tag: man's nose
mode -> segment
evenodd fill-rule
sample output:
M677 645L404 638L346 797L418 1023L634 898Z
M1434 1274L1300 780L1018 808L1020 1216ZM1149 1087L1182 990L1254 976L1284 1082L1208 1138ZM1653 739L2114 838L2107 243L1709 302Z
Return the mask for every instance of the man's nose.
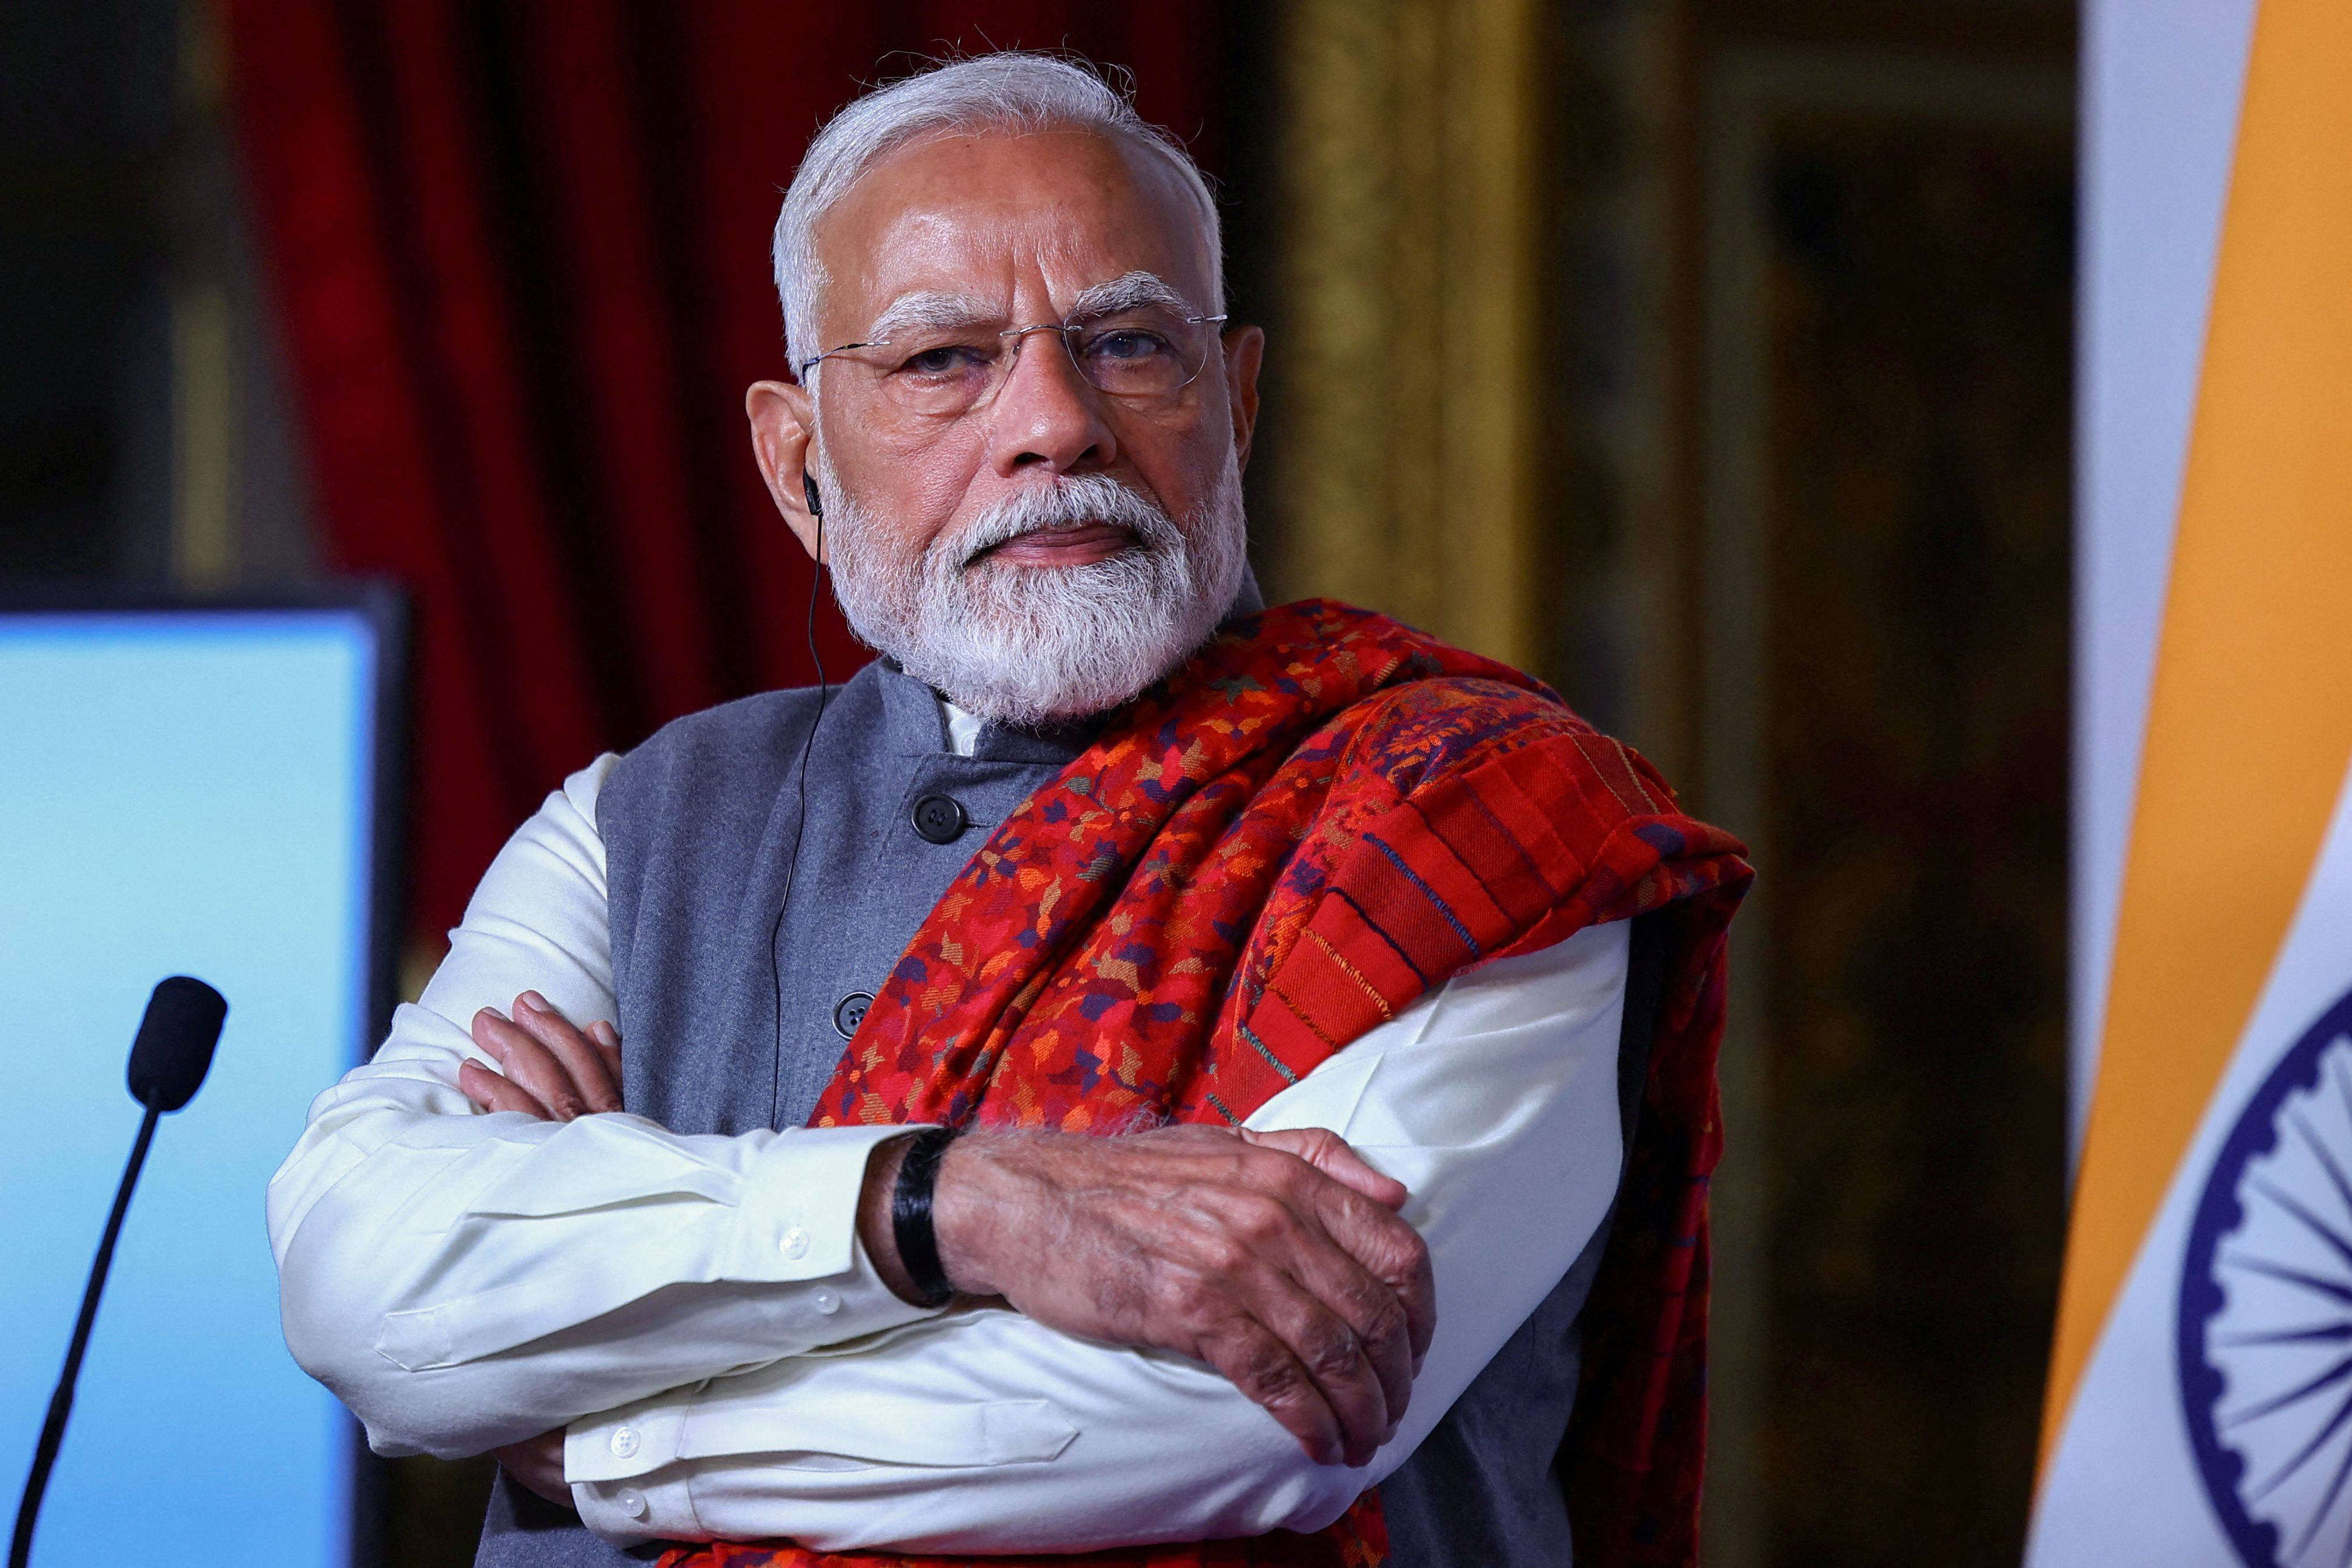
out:
M1012 361L989 411L991 465L1006 476L1033 465L1057 473L1100 468L1116 456L1116 438L1104 416L1100 395L1080 376L1059 331L1034 329L1007 341Z

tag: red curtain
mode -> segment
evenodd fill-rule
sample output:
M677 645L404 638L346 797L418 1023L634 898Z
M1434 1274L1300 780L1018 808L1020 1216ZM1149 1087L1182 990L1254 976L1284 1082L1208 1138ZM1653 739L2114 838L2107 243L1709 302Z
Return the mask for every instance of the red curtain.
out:
M738 695L814 679L802 632L811 567L770 506L750 457L740 405L745 385L784 370L766 248L776 205L811 133L865 84L906 73L926 56L1015 47L1066 48L1133 71L1143 114L1184 136L1213 172L1221 162L1232 0L816 5L755 0L222 0L247 169L294 380L324 541L337 567L402 580L415 609L411 909L416 936L438 939L505 836L566 773L677 716ZM818 639L836 680L863 658L826 601Z

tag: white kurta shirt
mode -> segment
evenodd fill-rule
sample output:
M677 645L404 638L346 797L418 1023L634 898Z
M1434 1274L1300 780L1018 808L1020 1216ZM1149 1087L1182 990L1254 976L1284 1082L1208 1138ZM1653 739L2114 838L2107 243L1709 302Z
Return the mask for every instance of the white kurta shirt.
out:
M615 1018L598 796L611 756L568 779L496 858L420 1001L399 1009L384 1047L318 1099L268 1198L288 1340L299 1361L352 1406L377 1453L465 1456L565 1426L565 1470L584 1522L609 1540L790 1537L819 1550L1047 1551L1319 1528L1404 1460L1582 1250L1611 1206L1621 1167L1616 1061L1627 959L1626 927L1613 925L1458 977L1352 1044L1246 1118L1253 1129L1328 1127L1412 1193L1405 1213L1431 1246L1440 1319L1403 1424L1367 1468L1320 1466L1219 1374L1185 1357L1081 1342L1003 1308L926 1312L885 1288L856 1239L856 1211L869 1153L894 1126L683 1136L624 1113L552 1123L477 1110L457 1087L473 1014L532 988L576 1024ZM950 707L950 740L967 754L978 725Z

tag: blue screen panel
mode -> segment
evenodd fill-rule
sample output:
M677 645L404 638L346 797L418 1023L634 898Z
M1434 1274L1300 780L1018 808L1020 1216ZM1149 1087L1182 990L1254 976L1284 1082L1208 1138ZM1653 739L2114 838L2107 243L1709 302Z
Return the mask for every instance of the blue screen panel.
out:
M67 1343L89 1263L141 1113L123 1085L126 1054L152 983L172 972L198 976L224 992L231 1009L210 1077L186 1110L164 1118L126 1225L36 1545L35 1563L121 1562L323 1567L347 1562L352 1426L338 1406L292 1364L280 1335L262 1203L268 1178L299 1135L308 1101L364 1053L366 1023L378 638L361 611L0 613L0 1228L8 1242L0 1287L0 1486L16 1498Z

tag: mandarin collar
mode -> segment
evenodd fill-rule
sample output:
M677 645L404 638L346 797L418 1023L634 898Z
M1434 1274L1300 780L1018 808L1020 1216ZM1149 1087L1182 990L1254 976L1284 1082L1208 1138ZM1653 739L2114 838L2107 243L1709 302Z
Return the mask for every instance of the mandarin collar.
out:
M874 662L882 693L889 746L901 755L933 756L952 754L941 697L929 685L905 673L895 662L884 657ZM1083 753L1100 731L1100 718L1072 725L1031 730L983 720L975 742L971 760L1065 765Z

